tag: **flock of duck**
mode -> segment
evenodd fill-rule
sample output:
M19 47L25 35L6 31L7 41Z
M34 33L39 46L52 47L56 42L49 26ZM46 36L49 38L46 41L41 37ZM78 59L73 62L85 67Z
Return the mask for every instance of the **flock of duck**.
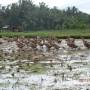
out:
M61 39L58 39L54 37L46 38L41 38L38 36L35 38L27 38L21 37L17 38L19 37L15 38L9 38L5 39L9 42L11 42L15 41L19 49L23 49L25 47L29 47L33 50L40 50L41 51L45 49L48 51L52 49L53 48L58 50L60 47L60 45L62 41ZM68 38L64 41L66 41L67 45L68 46L73 49L74 48L78 48L78 47L75 43L75 39L73 38ZM82 39L83 43L86 48L89 49L90 47L90 42L89 42L83 38ZM2 44L2 41L0 41L0 44Z
M17 46L21 49L26 46L28 47L28 46L32 48L33 50L37 50L42 51L43 50L44 51L48 51L52 49L54 49L58 50L60 47L60 45L62 41L61 39L53 38L42 38L42 39L39 37L35 38L31 38L29 39L21 38L17 38L16 40ZM71 49L78 48L78 47L75 43L75 39L73 38L68 38L66 39L67 47L68 45ZM89 49L90 47L90 42L89 42L82 38L83 43L86 48Z
M24 56L25 56L25 53L29 53L28 57L29 59L30 55L34 58L32 59L35 59L43 57L44 56L43 52L44 53L54 50L59 50L60 48L65 49L67 48L63 45L61 48L61 44L63 40L61 39L59 39L54 37L44 38L40 38L38 35L37 37L31 38L20 37L8 38L7 37L5 38L0 39L0 45L4 45L2 44L6 42L9 43L15 42L15 43L18 48L17 52L20 53L16 55L19 56L20 56L20 54ZM69 38L65 39L65 41L68 47L72 49L72 50L75 49L76 50L77 49L81 49L81 47L77 45L75 39L73 38ZM89 41L82 38L83 45L88 49L90 48L90 42ZM12 50L12 53L15 54L15 52L16 51ZM8 54L7 52L6 55Z

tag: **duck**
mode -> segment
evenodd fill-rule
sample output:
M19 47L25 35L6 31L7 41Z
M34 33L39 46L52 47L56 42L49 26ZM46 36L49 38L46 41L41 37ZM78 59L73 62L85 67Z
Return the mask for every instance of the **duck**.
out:
M66 40L67 44L69 47L73 49L74 48L78 48L78 47L75 43L75 39L73 38L69 38L67 39Z
M84 46L88 49L90 49L90 42L89 42L84 39L82 39Z

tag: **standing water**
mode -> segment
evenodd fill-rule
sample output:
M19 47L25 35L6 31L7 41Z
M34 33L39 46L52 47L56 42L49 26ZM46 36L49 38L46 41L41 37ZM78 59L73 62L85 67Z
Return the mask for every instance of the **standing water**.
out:
M18 56L16 55L18 48L15 44L15 42L12 44L6 42L2 45L0 45L0 50L3 50L3 54L1 51L0 54L0 90L90 90L90 50L86 49L83 45L82 41L80 40L76 40L76 44L82 49L75 50L71 50L66 44L65 40L62 40L62 42L59 49L57 50L55 50L47 51L48 48L44 44L42 47L44 56L43 57L45 58L40 58L37 63L32 62L32 58L28 59L24 57L24 59L20 56L18 59L14 57ZM14 47L16 51L14 55L12 55L13 51ZM5 54L5 52L9 52L9 50L11 54L10 55ZM40 51L40 46L38 46L37 47ZM21 55L27 55L27 53L25 53Z

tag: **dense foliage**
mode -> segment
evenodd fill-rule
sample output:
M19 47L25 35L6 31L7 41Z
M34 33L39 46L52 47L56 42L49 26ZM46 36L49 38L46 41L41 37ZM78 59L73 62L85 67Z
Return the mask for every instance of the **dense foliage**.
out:
M19 0L18 3L14 3L11 5L6 6L6 7L4 6L0 6L0 28L4 27L5 29L5 26L9 26L9 29L16 31L17 30L22 31L29 30L27 31L38 30L49 30L53 29L55 30L68 29L75 29L79 28L80 29L89 28L90 26L90 15L84 13L80 11L75 7L74 6L72 7L68 7L67 9L63 10L57 9L56 7L50 8L44 3L43 2L38 5L40 6L35 5L31 0Z

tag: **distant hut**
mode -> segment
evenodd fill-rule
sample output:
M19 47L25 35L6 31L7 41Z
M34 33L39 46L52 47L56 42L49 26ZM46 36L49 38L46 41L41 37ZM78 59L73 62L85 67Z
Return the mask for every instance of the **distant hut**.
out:
M2 27L1 32L4 32L9 31L9 25L6 25Z

